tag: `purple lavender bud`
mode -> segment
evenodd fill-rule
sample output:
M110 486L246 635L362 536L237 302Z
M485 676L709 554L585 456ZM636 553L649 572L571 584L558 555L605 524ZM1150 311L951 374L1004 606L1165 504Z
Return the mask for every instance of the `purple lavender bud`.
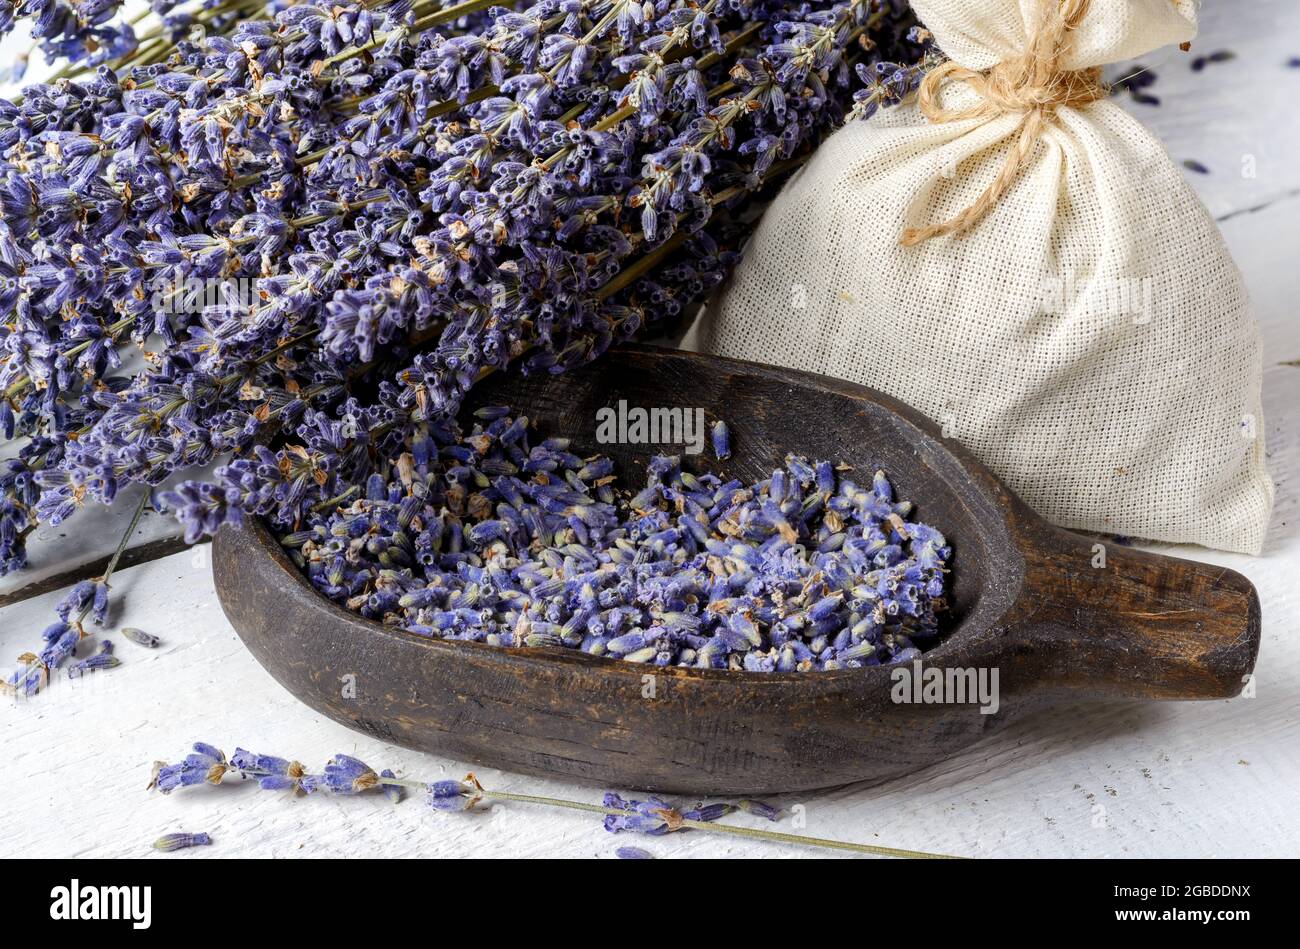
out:
M122 636L128 640L139 645L149 648L155 648L160 644L161 640L156 636L134 627L122 627L119 632Z
M197 846L210 845L212 841L208 833L189 833L179 832L165 835L156 840L152 845L154 849L164 852L172 852Z
M815 621L821 621L832 615L843 604L843 593L837 592L820 599L810 607L808 613L810 618Z
M199 742L193 745L194 751L180 763L163 765L157 772L151 785L164 794L177 788L205 783L218 784L229 768L223 752L213 746Z
M365 792L379 785L379 775L363 762L350 756L337 754L326 764L322 778L325 788L334 793L348 795Z
M778 821L781 813L780 809L761 801L750 799L742 799L736 802L736 807L744 812L772 821Z
M731 813L736 809L734 805L723 803L715 803L683 811L681 815L684 819L706 822L711 822Z
M616 848L615 853L619 859L630 860L636 860L653 859L653 855L649 852L641 848L628 846Z
M120 659L113 655L113 645L111 641L104 640L96 653L75 663L67 669L68 678L78 678L92 672L114 668L121 664Z
M475 786L465 782L452 780L441 780L427 785L427 803L434 809L444 811L468 811L482 797Z

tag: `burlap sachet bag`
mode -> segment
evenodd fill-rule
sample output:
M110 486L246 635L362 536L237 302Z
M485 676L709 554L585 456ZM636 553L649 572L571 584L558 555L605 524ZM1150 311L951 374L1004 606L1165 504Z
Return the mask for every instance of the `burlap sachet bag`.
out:
M929 74L916 100L846 126L825 142L766 212L738 270L686 342L705 351L830 374L882 390L920 409L981 458L1042 515L1063 526L1258 553L1269 521L1273 490L1264 462L1260 341L1242 279L1209 215L1151 133L1104 97L1098 67L1194 37L1193 0L915 0L913 6L950 61Z

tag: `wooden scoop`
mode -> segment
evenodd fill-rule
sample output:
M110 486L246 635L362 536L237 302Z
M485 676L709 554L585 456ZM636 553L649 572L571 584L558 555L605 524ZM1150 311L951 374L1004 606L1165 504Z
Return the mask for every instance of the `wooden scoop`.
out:
M318 595L261 524L221 531L215 542L214 571L219 598L229 619L260 663L299 699L333 719L384 740L482 765L523 772L561 775L607 786L718 795L798 791L899 775L943 759L1013 718L1045 704L1109 698L1218 699L1237 695L1253 666L1260 642L1260 607L1253 585L1232 570L1105 545L1105 566L1096 566L1099 541L1052 527L1039 518L957 443L914 410L880 393L843 381L755 364L643 347L625 347L580 370L559 376L490 378L474 391L475 404L500 402L528 415L547 433L571 436L578 454L608 453L631 485L654 453L681 451L665 445L596 444L596 411L605 406L704 407L709 421L722 416L731 428L734 457L720 464L710 453L685 457L688 466L753 481L766 477L789 452L851 464L866 478L881 467L901 497L915 501L917 518L941 530L953 545L950 608L941 642L922 657L921 683L942 672L970 683L997 670L997 713L971 689L965 701L927 702L923 691L895 680L897 667L771 674L645 666L559 648L513 649L428 639L361 618Z

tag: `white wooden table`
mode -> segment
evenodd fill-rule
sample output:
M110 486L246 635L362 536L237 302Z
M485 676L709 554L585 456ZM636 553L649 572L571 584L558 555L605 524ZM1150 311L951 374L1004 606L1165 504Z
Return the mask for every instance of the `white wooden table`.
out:
M1300 70L1284 67L1300 50L1300 7L1291 0L1258 0L1250 4L1207 2L1196 52L1230 48L1238 58L1192 74L1186 56L1169 50L1146 60L1159 74L1160 107L1130 105L1163 139L1176 160L1196 159L1212 173L1189 176L1218 220L1252 290L1265 342L1266 435L1278 496L1269 545L1260 559L1164 546L1168 553L1229 566L1247 575L1258 587L1265 621L1254 697L1209 703L1112 705L1064 710L1014 725L947 762L883 786L850 788L777 801L804 807L806 834L974 856L1295 856L1300 850L1300 531L1296 481L1300 458L1300 367L1282 364L1300 357L1300 114ZM115 637L125 664L113 671L57 685L34 700L0 699L0 782L5 804L0 830L0 856L151 855L150 841L171 830L208 831L215 845L178 854L183 859L229 856L610 856L616 846L633 842L660 856L797 856L808 851L688 833L653 840L605 834L597 817L508 804L465 815L435 814L415 798L395 807L382 799L286 798L247 786L194 789L165 797L145 791L152 760L180 758L194 739L297 758L315 768L337 751L421 780L462 776L466 765L385 745L325 720L291 698L247 653L217 606L204 546L123 570L114 583L117 606L111 629L130 624L162 636L164 646L151 652ZM15 595L31 574L0 585L15 601L0 608L0 657L6 663L35 644L59 594ZM103 555L117 532L81 515L67 525L68 538L35 549L41 576L50 577ZM601 789L480 770L488 787L596 802ZM171 527L162 521L142 528L142 539L167 537ZM735 822L765 823L741 814Z

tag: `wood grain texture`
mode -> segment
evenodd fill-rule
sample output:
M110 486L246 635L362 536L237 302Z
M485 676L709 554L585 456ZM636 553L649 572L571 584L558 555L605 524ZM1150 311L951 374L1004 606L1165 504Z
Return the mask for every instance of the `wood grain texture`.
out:
M968 453L922 416L883 394L826 376L640 346L609 351L598 363L559 376L503 377L479 384L471 404L498 403L521 407L543 434L570 437L580 457L605 451L629 486L662 446L595 442L597 412L609 406L725 406L734 455L723 464L706 455L683 456L684 466L754 481L771 472L790 451L849 464L862 482L883 468L899 493L953 543L951 607L942 641L924 656L924 669L997 671L999 708L987 715L972 694L961 703L921 704L896 702L890 666L817 673L760 674L655 667L597 658L563 648L511 649L426 638L360 618L319 596L265 530L255 526L223 530L213 546L216 587L226 613L257 659L297 697L336 720L387 740L485 765L637 788L711 794L758 794L805 790L897 776L943 759L1024 713L1055 701L1091 698L1223 698L1238 694L1259 650L1259 602L1249 581L1232 571L1119 548L1095 563L1093 541L1047 526Z

